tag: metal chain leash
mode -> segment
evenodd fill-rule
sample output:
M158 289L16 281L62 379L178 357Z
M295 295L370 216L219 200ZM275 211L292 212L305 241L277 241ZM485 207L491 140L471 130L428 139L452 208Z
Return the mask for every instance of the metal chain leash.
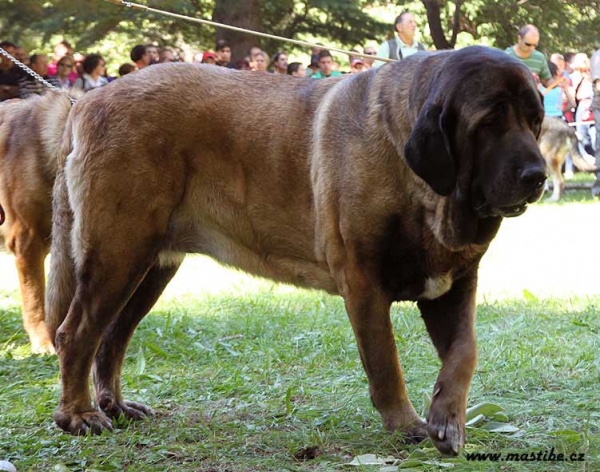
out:
M46 80L40 75L34 71L25 64L21 62L10 54L7 51L0 47L0 54L6 57L23 70L30 75L47 87L53 90L62 92L66 94L71 102L72 105L75 104L76 100L67 94L68 92L60 88L55 86Z

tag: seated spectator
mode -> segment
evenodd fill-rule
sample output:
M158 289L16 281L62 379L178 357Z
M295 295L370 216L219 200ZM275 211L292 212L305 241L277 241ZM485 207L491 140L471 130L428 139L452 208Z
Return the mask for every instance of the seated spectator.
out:
M355 54L349 54L348 56L349 60L348 58L349 65L350 64L356 59L360 58L360 56L358 56ZM359 53L359 51L355 48L354 48L350 50L350 52L355 53Z
M365 69L366 71L365 65L362 58L357 58L353 59L350 65L351 70L350 71L351 74L359 73L364 71Z
M173 50L169 48L165 48L160 51L159 58L159 63L162 63L177 62L177 60L175 54Z
M0 102L6 100L19 97L19 81L24 75L24 71L18 67L8 58L3 55L0 55ZM7 41L0 42L0 47L9 54L14 57L16 47L15 44Z
M73 90L79 90L86 92L105 85L109 82L104 76L106 68L105 67L105 62L101 55L97 54L88 54L82 64L84 74L76 80L73 86Z
M53 76L57 75L57 68L58 62L62 57L67 56L73 56L73 51L72 47L68 41L64 40L55 45L53 52L52 61L48 66L48 75ZM72 78L73 82L77 77L76 76Z
M71 81L71 75L75 68L75 62L72 56L66 55L59 60L57 64L57 75L50 77L48 81L53 85L57 87L65 90L69 90L73 85L74 81Z
M206 64L216 65L216 56L213 52L207 51L203 53L201 63Z
M24 74L19 83L19 97L24 99L34 95L41 95L50 88L29 74ZM49 80L48 71L48 57L44 54L34 54L30 56L30 68L46 80Z
M368 55L371 56L375 57L377 54L377 49L374 47L370 46L364 48L363 52ZM370 58L364 58L361 60L363 60L365 68L372 68L374 64L374 59Z
M319 71L318 58L318 57L311 56L311 61L307 68L306 73L306 77L311 77Z
M312 47L311 54L311 66L314 62L315 65L318 70L318 64L319 54L321 50L325 49L323 45L319 43L317 43L317 45ZM317 71L316 69L315 72Z
M77 75L76 75L75 79L83 75L83 69L82 65L84 60L86 56L78 52L73 53L73 57L75 61L75 70Z
M217 41L215 50L216 58L216 65L230 68L234 68L234 66L231 62L231 48L229 43L226 39L222 39Z
M235 69L240 70L251 70L250 64L248 60L246 59L241 59L235 63Z
M549 60L557 66L557 72L559 76L563 77L564 81L560 84L563 91L563 118L567 121L569 121L565 115L569 112L574 118L575 106L575 100L571 93L572 82L569 74L566 70L566 62L564 56L559 53L553 53Z
M249 55L250 58L253 59L257 53L262 51L262 49L258 46L254 46L250 48Z
M313 78L318 79L338 76L343 75L338 71L333 69L334 63L333 58L331 54L328 50L324 49L319 52L318 57L318 61L319 71L311 76Z
M15 50L14 57L21 62L26 65L29 65L29 55L23 46L15 45Z
M119 77L123 77L123 76L135 71L136 70L136 66L134 64L130 63L124 63L119 67L118 71Z
M296 77L306 77L306 68L302 63L298 62L293 62L288 65L287 70L287 74Z
M145 45L136 45L131 51L130 58L139 70L140 69L146 67L150 65L150 56Z
M273 71L276 74L283 74L281 75L287 74L287 65L288 67L287 55L285 52L279 51L272 57Z
M577 53L573 62L574 71L572 76L578 75L578 84L575 90L574 96L576 103L575 121L577 122L576 130L581 137L580 148L580 152L584 150L590 154L595 154L592 145L592 140L591 125L589 122L593 120L593 115L590 109L594 94L594 89L591 78L590 69L590 61L586 53Z
M254 62L254 66L252 70L260 72L268 73L269 60L268 55L263 51L259 51L255 56Z
M563 114L563 99L565 95L564 90L567 86L566 78L561 74L559 68L553 62L549 62L548 65L552 76L548 84L548 87L540 86L540 91L543 97L544 103L545 116L562 118Z
M157 46L151 43L150 43L146 45L146 50L150 57L150 65L158 63L160 58L159 56L159 52Z

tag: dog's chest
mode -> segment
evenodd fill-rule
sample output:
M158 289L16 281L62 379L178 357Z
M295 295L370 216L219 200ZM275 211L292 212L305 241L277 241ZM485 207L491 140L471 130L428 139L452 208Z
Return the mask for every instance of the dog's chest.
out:
M453 282L452 274L447 273L440 275L436 276L427 278L424 283L424 291L416 298L421 299L433 300L443 295L450 290Z
M476 267L484 251L476 246L467 247L464 251L451 251L444 247L430 235L421 231L416 231L412 233L396 228L391 237L383 238L380 242L380 251L379 266L382 285L393 294L395 300L432 300L440 297L450 291L454 282L470 270Z
M462 258L431 261L428 254L422 253L418 256L413 252L402 257L394 258L395 262L393 267L388 266L386 277L383 284L391 290L396 300L431 300L439 298L451 290L454 282L464 274L466 270L473 265L473 261L468 261Z

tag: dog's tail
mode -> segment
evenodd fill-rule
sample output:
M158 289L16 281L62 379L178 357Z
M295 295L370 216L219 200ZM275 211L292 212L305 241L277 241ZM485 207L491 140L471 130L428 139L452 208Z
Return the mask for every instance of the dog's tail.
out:
M597 167L586 160L581 154L579 148L579 142L576 131L569 125L570 132L567 138L569 147L569 151L574 165L581 171L589 172L593 172L597 170Z
M41 136L44 147L48 154L48 159L45 160L46 165L49 166L48 171L51 175L56 175L59 169L63 164L65 155L63 148L65 129L72 106L71 98L77 98L80 96L76 91L74 95L56 91L49 91L40 98L37 105L41 110Z
M66 121L61 141L57 143L57 158L58 168L53 190L51 261L46 293L45 308L46 323L51 340L56 344L56 332L66 317L75 289L75 267L72 252L71 235L73 224L73 214L70 204L64 166L66 162L67 156L72 150L72 122L70 116Z

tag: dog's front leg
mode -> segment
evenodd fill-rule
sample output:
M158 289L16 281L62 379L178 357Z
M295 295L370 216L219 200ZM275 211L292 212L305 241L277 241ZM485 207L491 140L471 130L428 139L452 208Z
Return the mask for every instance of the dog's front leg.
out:
M456 455L465 442L465 414L468 391L475 367L477 355L475 331L474 327L477 274L475 269L467 276L455 282L450 291L438 299L418 302L418 305L432 340L442 361L442 366L435 385L431 404L427 419L427 430L436 447L443 453Z
M401 430L409 442L419 442L428 436L423 423L409 400L395 342L390 315L391 298L371 283L367 277L359 272L346 270L343 294L346 308L356 337L361 359L368 378L372 402L381 415L386 428L391 431Z

